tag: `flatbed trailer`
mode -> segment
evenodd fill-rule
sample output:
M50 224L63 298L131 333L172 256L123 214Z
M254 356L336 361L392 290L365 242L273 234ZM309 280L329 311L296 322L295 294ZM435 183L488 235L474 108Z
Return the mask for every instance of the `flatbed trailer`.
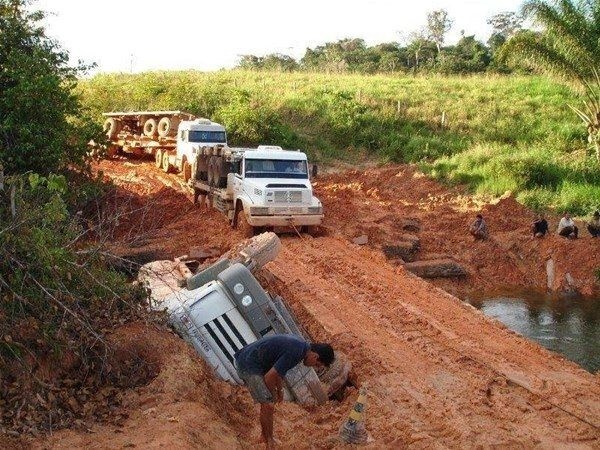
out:
M134 154L139 156L144 155L155 156L158 150L162 150L162 153L175 151L177 143L177 132L180 122L194 120L195 115L177 110L159 111L144 111L116 112L102 113L105 118L104 125L104 130L111 144L108 149L108 155L113 156L120 152Z

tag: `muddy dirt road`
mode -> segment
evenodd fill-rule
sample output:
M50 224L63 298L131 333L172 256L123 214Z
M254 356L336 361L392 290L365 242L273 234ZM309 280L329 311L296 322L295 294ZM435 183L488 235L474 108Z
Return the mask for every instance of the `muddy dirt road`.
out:
M598 448L600 444L600 379L563 358L523 339L459 300L386 259L380 247L402 237L401 221L408 216L420 224L420 258L448 253L467 268L469 276L461 281L440 281L437 285L457 290L494 284L498 280L533 286L545 284L545 272L538 276L537 267L550 253L557 261L559 279L568 270L584 290L593 288L593 280L580 265L591 265L589 239L573 242L578 268L561 263L562 240L532 241L521 228L530 222L530 214L509 198L491 206L422 177L411 168L398 166L361 173L325 175L317 184L317 193L324 203L327 215L325 236L284 236L282 253L260 273L266 288L285 297L314 340L328 341L347 354L353 364L352 383L369 386L367 428L372 438L369 448L533 448ZM258 431L257 410L244 390L213 379L201 360L179 338L141 323L119 329L114 337L125 345L144 349L144 357L157 365L156 377L145 386L123 394L121 420L107 424L88 424L88 431L64 430L33 444L39 448L158 448L255 448ZM100 166L120 188L108 203L134 212L109 229L114 251L139 259L173 257L187 253L191 246L214 247L224 251L242 238L237 231L227 229L223 216L212 210L194 207L178 178L160 173L149 163L105 161ZM284 448L342 448L335 437L358 392L351 386L344 400L310 410L289 403L281 406L276 414L275 433ZM476 209L488 216L494 239L475 245L464 236L464 227ZM369 243L360 247L348 239L366 233ZM598 261L599 247L593 247L591 255ZM103 214L110 217L111 206Z

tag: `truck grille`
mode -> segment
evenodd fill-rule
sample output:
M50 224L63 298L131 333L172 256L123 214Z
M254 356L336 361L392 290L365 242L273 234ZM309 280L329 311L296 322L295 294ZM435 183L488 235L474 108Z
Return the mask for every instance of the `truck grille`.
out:
M274 198L275 202L292 203L302 203L302 191L274 191Z
M204 325L205 329L229 361L233 364L234 360L234 356L236 352L248 344L241 334L236 328L226 313L221 316Z

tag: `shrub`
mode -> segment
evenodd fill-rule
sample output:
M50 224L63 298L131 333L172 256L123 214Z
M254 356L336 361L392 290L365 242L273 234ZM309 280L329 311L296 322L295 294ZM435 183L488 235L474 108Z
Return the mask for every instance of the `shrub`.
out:
M68 188L65 176L51 174L45 177L32 173L27 176L9 177L5 184L6 190L0 190L0 376L0 402L4 408L0 419L0 431L10 429L19 432L60 427L70 423L86 411L74 409L68 399L87 390L92 392L114 379L120 371L109 366L110 347L104 337L105 331L125 322L145 315L146 292L128 283L122 275L107 269L100 248L85 246L86 231L79 215L71 216L66 200ZM39 367L49 367L53 376L39 374ZM29 419L25 421L16 411L23 411ZM46 407L52 411L52 416L48 416ZM94 414L93 408L87 413Z

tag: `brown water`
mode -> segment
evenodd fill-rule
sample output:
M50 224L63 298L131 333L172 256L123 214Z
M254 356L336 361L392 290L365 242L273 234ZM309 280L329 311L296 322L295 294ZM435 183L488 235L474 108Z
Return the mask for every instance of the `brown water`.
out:
M483 313L500 321L512 330L534 341L548 349L560 353L592 373L600 370L600 298L573 296L562 297L530 290L508 288L490 292L470 294L465 301L480 309Z

